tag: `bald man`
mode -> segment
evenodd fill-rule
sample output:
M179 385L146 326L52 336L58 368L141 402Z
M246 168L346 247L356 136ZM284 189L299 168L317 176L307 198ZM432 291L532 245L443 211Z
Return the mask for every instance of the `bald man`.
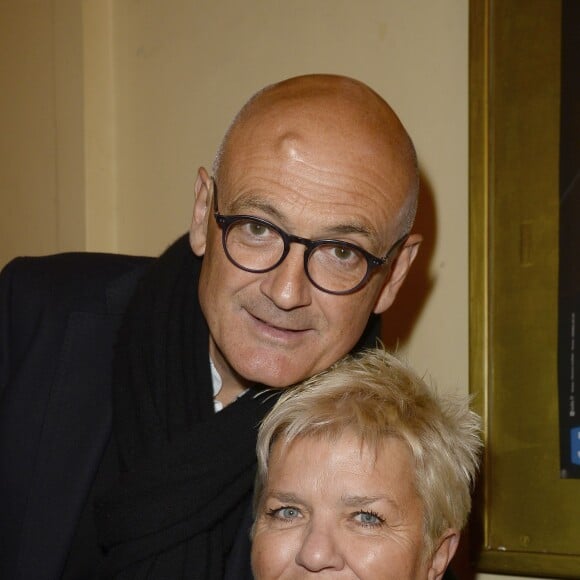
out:
M0 578L41 579L57 578L244 578L249 556L245 546L255 466L256 426L276 398L262 394L267 389L283 389L324 369L360 344L370 319L391 306L416 255L421 238L411 230L417 204L418 172L414 146L396 115L382 98L359 81L332 75L309 75L286 80L256 93L235 118L221 144L211 173L200 167L195 183L191 230L156 260L123 256L72 254L15 260L5 268L0 281L0 381L0 527L4 544L0 564Z

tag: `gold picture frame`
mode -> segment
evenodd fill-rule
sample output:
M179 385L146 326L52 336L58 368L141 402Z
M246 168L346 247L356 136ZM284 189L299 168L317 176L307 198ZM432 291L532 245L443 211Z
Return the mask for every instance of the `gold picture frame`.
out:
M558 259L561 0L470 0L470 383L476 406L484 418L486 448L480 493L481 539L478 566L480 571L562 578L580 578L580 479L561 479L558 416L557 353L558 329Z

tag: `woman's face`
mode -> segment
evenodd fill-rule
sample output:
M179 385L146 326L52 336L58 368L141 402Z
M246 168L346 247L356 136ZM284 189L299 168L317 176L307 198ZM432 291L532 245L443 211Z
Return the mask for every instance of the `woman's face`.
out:
M336 442L309 436L297 439L285 450L276 442L272 449L268 479L262 496L256 521L252 552L252 564L256 580L285 580L315 577L368 580L434 580L441 577L456 545L457 533L444 540L434 557L426 557L424 544L423 503L415 491L413 458L405 443L395 438L386 438L375 453L361 443L353 433L346 432ZM441 548L445 556L438 555Z

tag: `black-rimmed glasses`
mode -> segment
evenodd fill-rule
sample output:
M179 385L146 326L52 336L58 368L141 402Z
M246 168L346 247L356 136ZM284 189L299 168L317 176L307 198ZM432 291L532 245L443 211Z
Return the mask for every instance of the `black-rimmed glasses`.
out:
M288 254L292 243L303 244L306 248L304 255L304 268L309 281L318 289L327 293L341 295L353 293L365 285L374 270L388 263L408 238L408 233L395 242L384 257L377 257L355 244L349 242L331 239L311 240L290 234L265 219L249 215L235 215L223 216L218 210L217 187L214 180L213 184L214 198L214 217L222 232L222 244L227 257L234 265L243 270L254 273L264 273L272 270L281 264Z

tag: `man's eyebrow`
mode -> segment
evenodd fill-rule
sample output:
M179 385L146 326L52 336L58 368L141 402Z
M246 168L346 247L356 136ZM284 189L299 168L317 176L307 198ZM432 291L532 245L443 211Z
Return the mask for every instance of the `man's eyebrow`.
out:
M372 240L376 237L370 229L361 225L352 223L354 224L340 224L334 225L329 228L329 232L330 232L336 235L351 234L359 234L364 236Z
M257 209L286 228L285 217L272 203L260 196L249 195L243 199L237 200L232 204L231 213L236 214L253 215ZM333 224L323 229L316 239L331 238L346 235L357 234L369 239L373 243L378 244L378 235L368 227L360 223L351 222L353 223Z
M278 220L282 220L283 216L279 210L263 196L253 195L248 195L243 198L235 200L230 208L230 212L236 214L244 214L253 215L254 210L259 210Z

